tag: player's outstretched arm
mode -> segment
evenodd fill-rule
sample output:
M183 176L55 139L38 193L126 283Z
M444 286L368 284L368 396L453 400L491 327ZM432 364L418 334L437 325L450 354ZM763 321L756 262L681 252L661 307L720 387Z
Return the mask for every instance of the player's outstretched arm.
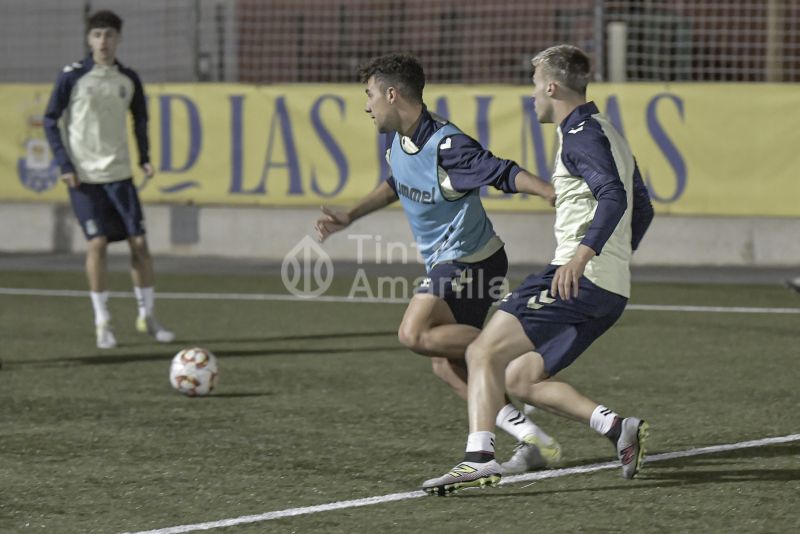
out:
M554 207L556 198L555 190L552 184L543 180L539 177L521 169L515 176L515 187L518 192L531 194L539 196L545 200Z
M322 210L323 216L316 221L315 228L319 242L323 242L328 236L345 228L358 219L382 208L396 201L398 196L388 182L384 181L350 210L340 210L323 206Z

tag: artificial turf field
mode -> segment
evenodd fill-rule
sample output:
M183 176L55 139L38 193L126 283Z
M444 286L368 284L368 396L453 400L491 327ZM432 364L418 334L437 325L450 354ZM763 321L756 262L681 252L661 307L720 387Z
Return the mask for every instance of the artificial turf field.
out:
M163 298L157 302L159 317L179 334L179 342L161 346L134 332L135 307L132 298L111 299L119 347L105 352L95 349L89 298L0 294L0 532L132 532L209 522L417 490L424 479L442 474L461 458L467 430L465 404L432 376L427 360L400 347L395 332L404 308L401 304L183 298ZM627 310L618 324L562 375L590 396L620 412L645 418L652 424L648 455L799 434L800 298L779 286L666 284L635 284L631 304L791 308L795 313ZM787 442L651 462L633 482L622 479L618 467L466 492L448 498L420 497L292 516L288 515L211 530L224 533L293 532L349 533L358 532L797 532L800 528L800 435ZM188 399L171 390L167 379L169 360L181 348L194 344L213 350L220 362L220 383L211 397ZM565 468L614 460L611 444L582 425L539 412L534 419L562 443ZM160 275L158 291L257 294L285 293L278 276ZM81 273L3 271L0 280L3 288L86 289ZM513 440L498 434L498 455L502 461L512 452ZM111 290L130 291L127 276L115 272ZM337 280L331 292L346 293L348 280Z

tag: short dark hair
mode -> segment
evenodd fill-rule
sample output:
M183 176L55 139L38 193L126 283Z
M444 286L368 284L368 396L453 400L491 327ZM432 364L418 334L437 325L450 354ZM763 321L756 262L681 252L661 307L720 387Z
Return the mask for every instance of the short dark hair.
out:
M112 28L121 33L122 23L122 19L112 11L108 10L101 10L90 16L88 20L87 32L97 28Z
M562 44L550 47L538 53L531 61L534 69L541 69L546 78L557 82L581 95L585 95L591 72L591 67L588 55L577 47L566 44Z
M410 55L393 53L384 55L374 58L360 67L359 76L361 83L367 83L370 78L374 76L376 81L384 88L390 86L396 87L399 93L407 99L422 103L422 95L425 83L425 76L422 66L416 58Z

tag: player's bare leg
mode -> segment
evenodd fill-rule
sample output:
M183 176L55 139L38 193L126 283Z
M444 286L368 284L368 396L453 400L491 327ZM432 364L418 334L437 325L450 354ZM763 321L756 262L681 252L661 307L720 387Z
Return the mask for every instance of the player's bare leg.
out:
M428 294L416 294L412 298L402 319L398 334L399 341L411 350L422 355L455 359L463 359L467 346L477 337L480 332L478 328L463 324L457 324L454 316L448 305L442 298Z
M466 349L470 342L476 338L479 333L478 329L469 325L457 324L449 305L442 299L434 295L418 294L413 297L406 310L398 331L398 340L413 352L432 357L432 369L435 375L451 387L465 401L467 397L467 369L463 360Z
M509 393L522 400L537 407L560 416L588 424L592 413L598 404L578 392L574 387L567 383L548 376L544 368L544 361L539 353L531 352L516 359L509 364L506 371L506 388Z
M111 325L111 318L107 305L109 294L107 288L107 248L108 242L106 236L99 236L88 240L85 267L90 290L90 295L94 311L96 334L96 344L98 348L107 349L116 347L117 343Z
M509 460L501 464L504 474L516 474L546 467L552 467L561 461L562 453L560 444L537 425L529 429L529 433L523 436L516 445L514 453ZM505 386L508 394L526 403L532 412L535 405L558 415L564 415L546 406L537 404L538 398L536 394L539 388L547 378L547 374L544 369L544 361L538 353L531 351L515 359L506 367L505 376ZM498 427L502 421L504 408L497 417ZM531 417L527 410L523 410L526 416Z
M102 292L107 291L107 246L108 244L106 236L99 236L88 240L87 245L86 261L85 265L90 291L95 292Z
M470 429L464 460L443 476L428 480L423 485L423 490L432 495L446 495L463 488L496 485L501 479L502 469L495 459L494 450L494 432L498 414L505 404L505 369L511 361L534 348L517 319L506 312L497 311L482 333L469 347L466 355L469 372L469 388L468 397Z
M521 473L553 466L560 462L562 454L560 445L556 440L535 424L527 413L519 411L506 396L506 404L497 415L496 425L517 439L517 443L510 459L501 465L505 474ZM434 373L449 385L465 401L468 395L466 361L441 358L432 358ZM507 370L506 377L507 384L518 384L516 391L507 386L507 393L530 404L531 383L527 382L531 373L526 371L519 377L511 375L513 365L525 359L527 355L514 360Z
M446 358L432 357L431 361L434 374L450 386L457 395L463 399L467 400L468 389L467 384L467 371L466 362L463 360L450 359Z
M466 364L464 358L467 346L477 337L480 331L471 325L457 324L448 303L435 295L419 294L414 296L404 316L398 335L401 342L415 352L432 357L432 368L435 375L450 386L457 395L466 400L468 392ZM519 442L513 459L516 472L540 468L559 462L561 455L559 444L549 436L526 416L514 407L509 398L504 396L505 402L495 424Z
M156 320L154 313L154 276L152 256L150 254L146 239L144 235L130 237L128 241L131 253L131 273L138 309L138 315L136 323L137 331L148 334L160 342L167 343L174 341L175 335Z
M130 237L128 241L131 253L131 275L134 287L152 287L154 283L154 277L152 257L150 254L148 245L146 239L142 234L138 236Z
M530 353L513 361L507 368L507 390L524 401L557 415L589 425L592 429L605 436L612 442L623 465L623 477L632 479L641 467L644 455L644 448L642 444L648 433L648 426L646 422L634 417L623 418L612 410L590 399L566 382L549 377L544 370L544 361L538 353Z
M515 316L500 310L495 313L482 333L468 348L466 357L470 377L468 403L470 432L493 432L497 414L504 404L506 367L516 358L534 349L533 345Z
M549 377L545 370L543 357L537 352L529 352L512 361L506 369L506 389L510 394L527 403L559 416L588 424L598 404L579 393L572 385ZM545 465L557 463L561 458L560 446L546 436L532 436L527 440L522 442L511 459L502 465L505 474L523 472L527 465L536 464L536 455L542 456ZM534 445L535 449L527 446Z
M615 447L623 467L623 477L632 479L638 472L643 462L645 450L643 444L647 437L649 427L646 422L634 417L624 418L612 410L588 398L568 383L552 378L546 378L538 382L526 384L521 380L508 388L522 399L542 409L563 417L587 424L598 433L607 437ZM509 365L524 373L530 362L524 367L516 360Z

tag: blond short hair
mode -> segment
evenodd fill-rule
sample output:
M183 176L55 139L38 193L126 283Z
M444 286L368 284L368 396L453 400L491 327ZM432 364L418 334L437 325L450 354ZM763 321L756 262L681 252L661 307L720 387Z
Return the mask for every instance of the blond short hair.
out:
M538 53L530 62L535 69L541 69L545 77L581 95L585 95L587 86L590 80L591 68L589 57L580 48L566 44L561 44L550 47Z

